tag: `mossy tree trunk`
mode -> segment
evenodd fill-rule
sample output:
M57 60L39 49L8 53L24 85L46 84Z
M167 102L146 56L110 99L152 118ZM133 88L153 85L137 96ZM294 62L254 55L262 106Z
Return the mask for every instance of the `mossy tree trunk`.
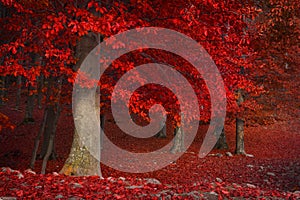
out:
M98 115L97 116L96 121L100 124L100 107L97 103L99 99L99 95L96 95L91 91L77 99L76 98L77 102L73 102L74 108L75 134L74 135L73 142L70 153L60 173L68 175L83 176L94 175L101 176L100 163L100 152L101 147L100 134L100 129L98 134L95 128L95 120L87 118L89 117L94 109ZM92 95L96 98L96 104L92 105L91 101L89 100ZM95 155L95 152L99 153L98 155ZM93 152L94 154L90 153Z
M99 115L99 124L100 122L100 109L99 105L100 101L99 95L94 94L90 90L86 93L88 94L80 95L80 98L76 99L79 102L73 102L75 112L74 117L75 123L77 123L76 120L78 120L75 116L82 118L79 126L91 127L90 132L82 133L82 130L78 130L75 128L74 134L73 141L70 153L60 173L68 175L83 176L96 175L101 177L100 160L99 162L100 156L95 158L90 151L84 143L87 142L93 142L96 147L95 148L99 150L99 156L100 154L101 145L100 138L100 131L99 134L99 138L93 139L91 135L98 133L91 133L94 131L92 126L94 126L90 119L86 119L90 112L94 109ZM81 38L76 47L76 55L80 59L73 70L78 70L81 64L86 57L93 48L97 46L100 41L100 35L89 33ZM96 105L92 105L89 99L92 98L96 98Z
M100 164L99 160L94 157L87 148L82 144L79 136L76 130L75 130L71 151L60 173L67 175L81 176L88 175L92 175L101 176Z

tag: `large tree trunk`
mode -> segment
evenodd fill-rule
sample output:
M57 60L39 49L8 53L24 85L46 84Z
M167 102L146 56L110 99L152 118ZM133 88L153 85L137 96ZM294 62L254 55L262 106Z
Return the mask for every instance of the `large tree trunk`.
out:
M96 119L97 123L101 123L100 120L100 108L98 103L99 99L99 95L93 94L93 91L88 91L85 95L81 95L80 98L76 98L77 102L73 102L74 110L75 131L74 135L73 142L69 156L64 165L60 173L68 175L84 176L91 175L96 175L101 176L100 163L100 154L101 144L100 137L101 132L97 133L95 128L94 119L90 119L86 116L90 116L90 112L91 114L95 109L98 117ZM96 104L92 105L89 97L93 97L96 98ZM97 152L97 155L93 155L91 154ZM93 150L90 149L93 148Z
M76 130L75 130L72 147L71 146L71 151L60 173L67 175L83 176L86 175L94 175L101 176L100 164L99 160L92 156L89 151L86 147L82 145L80 138Z
M100 138L100 131L99 134L99 141L95 141L91 135L96 134L91 132L83 133L75 128L75 134L74 132L73 142L70 153L60 173L68 175L85 176L92 175L96 175L101 176L100 163L99 158L95 157L91 153L87 147L83 144L82 139L82 135L86 133L86 138L84 138L84 142L91 142L95 143L96 147L99 147L99 156L100 154L101 145ZM87 92L89 93L85 95L81 95L82 98L78 99L77 98L78 102L72 102L74 106L74 117L75 123L78 123L76 117L77 115L80 119L80 116L87 116L92 109L96 109L96 111L99 115L99 124L100 122L100 109L99 104L100 100L99 95L94 94ZM78 43L76 49L76 53L79 60L75 67L77 71L83 61L92 49L97 46L100 41L100 35L96 35L92 33L90 33L83 37ZM91 131L94 131L91 124L92 119L85 119L85 117L81 117L84 118L80 120L84 121L82 126L91 127ZM91 105L91 102L88 101L89 97L92 98L96 98L96 105Z

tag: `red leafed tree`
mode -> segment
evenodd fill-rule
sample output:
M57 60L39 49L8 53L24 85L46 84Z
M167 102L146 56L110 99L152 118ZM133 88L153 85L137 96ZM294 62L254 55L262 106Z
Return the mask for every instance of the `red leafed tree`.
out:
M1 76L20 76L24 77L30 86L36 86L36 79L42 74L47 80L47 91L46 100L47 106L44 113L44 119L41 125L41 129L35 142L35 149L38 147L41 134L44 134L44 140L40 157L44 159L42 172L44 173L47 159L54 154L54 137L56 125L59 116L62 87L65 87L66 79L73 84L75 73L74 73L90 50L100 42L100 35L106 37L140 24L139 20L133 20L130 14L125 12L125 7L120 4L116 3L89 1L39 1L39 3L32 1L7 1L3 0L0 5L12 13L6 17L1 19L4 34L1 34L2 40L1 47L1 67L0 65ZM81 144L76 143L77 139L75 131L74 142L70 155L63 170L63 173L70 174L95 174L100 175L100 171L99 164ZM32 168L36 156L36 149L33 155ZM119 12L123 13L122 17L119 17ZM79 169L85 169L85 171Z
M77 70L91 49L99 43L101 39L132 28L144 26L154 26L172 29L187 35L202 45L212 57L218 67L224 81L227 98L227 110L229 114L243 118L242 114L243 110L254 105L251 97L237 103L238 97L246 94L250 97L259 91L252 80L252 73L255 68L251 62L253 52L249 47L250 41L247 24L247 19L252 19L257 12L252 5L228 0L220 1L139 1L133 0L120 3L105 1L82 0L78 1L39 1L38 4L32 1L25 1L1 0L2 4L12 10L13 14L0 21L6 32L2 37L6 37L0 47L1 61L0 71L2 76L12 75L25 77L31 85L35 86L37 77L42 73L48 80L48 96L44 122L41 126L41 132L50 131L46 134L48 139L43 148L42 157L44 157L43 172L45 172L46 161L53 151L55 127L59 116L61 87L64 87L63 81L67 80L73 84ZM135 66L146 63L155 62L168 64L185 76L197 94L201 115L199 119L184 119L188 120L202 120L206 122L210 120L210 97L204 81L201 77L186 61L168 53L156 50L147 49L122 57L111 66L113 74L105 73L100 84L103 97L109 102L114 85L120 77ZM163 104L169 112L169 116L174 119L174 128L180 129L180 117L176 111L178 102L175 96L153 86L149 86L150 93L136 92L131 99L130 110L134 113L139 114L147 120L149 107L156 103ZM61 172L70 175L101 175L99 162L94 158L80 141L76 129L70 154ZM81 98L76 104L77 108L84 113L84 107L88 104ZM180 141L174 148L174 152L181 151ZM46 130L46 124L52 124L50 129ZM45 118L50 115L49 122ZM40 139L36 139L37 146ZM154 98L158 94L160 98Z
M256 78L257 84L263 86L268 91L257 100L262 106L263 110L259 109L253 114L257 117L251 119L253 119L261 124L266 124L275 122L279 120L291 120L299 115L299 100L294 97L299 94L298 90L299 86L299 67L300 61L299 46L300 40L299 36L300 30L300 17L299 12L300 6L298 1L294 0L281 1L277 0L264 0L266 1L261 1L256 5L262 10L255 21L255 28L253 33L252 46L256 52L255 61L256 64L259 68L256 73ZM281 112L284 110L288 112Z
M249 46L251 29L249 22L254 19L258 12L252 4L248 3L244 4L231 1L206 1L202 2L198 1L179 2L169 1L165 1L164 3L150 2L146 5L137 1L137 8L141 7L151 8L139 13L139 18L146 19L151 23L151 25L173 29L183 33L189 36L200 43L208 52L217 65L224 80L228 104L227 111L230 117L237 116L237 132L242 134L238 137L237 153L245 154L243 144L243 128L243 124L245 120L245 111L250 110L255 110L257 105L252 97L256 96L261 90L260 88L255 86L253 73L258 69L252 64L254 52ZM188 74L187 79L192 83L196 90L198 97L199 104L202 105L200 120L206 121L210 121L210 99L208 91L205 87L204 80L198 77L196 71L191 71L187 64L183 60L177 59L173 56L165 56L161 53L156 55L152 53L148 54L148 59L164 63L169 63L184 75ZM225 143L221 141L216 147L221 148L221 142L226 147ZM139 102L138 102L135 109L138 109Z

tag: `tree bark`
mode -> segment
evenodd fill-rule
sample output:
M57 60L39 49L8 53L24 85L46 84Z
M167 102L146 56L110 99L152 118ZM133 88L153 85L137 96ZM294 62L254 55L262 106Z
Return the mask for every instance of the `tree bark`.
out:
M34 95L32 94L33 86L29 85L28 88L27 104L26 105L25 117L23 123L34 123L33 113L34 105Z
M166 126L165 122L161 122L161 129L155 136L155 137L160 138L166 138L167 137L166 132Z
M42 109L42 102L43 94L42 90L44 85L44 77L45 76L41 75L38 77L37 90L37 100L38 108L41 109Z
M75 130L71 151L61 171L60 172L61 174L79 176L90 175L94 175L101 176L100 163L96 158L91 155L88 149L84 146L82 144L80 141L80 138L76 130Z
M102 114L100 116L100 128L101 126L100 135L100 149L103 149L103 137L105 133L104 134L105 122L105 116L106 115Z
M172 153L183 152L184 150L184 132L182 128L183 127L176 127L174 131L175 138L174 136L174 142L172 147L170 151Z
M236 118L236 149L235 153L237 154L241 154L245 155L246 154L244 146L244 121L242 119Z
M243 120L242 115L241 113L237 115L236 120L236 148L235 153L237 154L241 154L245 155L246 154L244 144L244 118ZM241 90L240 89L237 91L238 99L237 97L237 102L238 106L242 106L241 105L244 101L243 95Z
M90 151L83 142L89 142L91 148L91 145L99 145L100 148L97 148L97 146L93 146L98 150L100 156L101 142L101 136L99 135L99 141L95 141L94 135L94 131L93 127L94 125L91 119L84 118L84 116L88 116L90 112L94 109L99 114L97 118L98 123L100 123L100 108L99 106L100 96L96 94L96 96L92 91L88 91L84 97L76 99L79 102L73 102L74 108L74 119L78 126L78 130L75 126L75 131L74 135L73 142L69 156L64 165L60 173L67 175L84 176L96 175L101 177L102 176L100 168L100 163L99 159L90 153ZM96 104L92 105L88 100L90 95L96 97ZM82 126L88 127L92 133L84 133L80 132ZM98 134L101 134L101 130L100 132ZM82 119L76 119L81 118Z
M228 149L228 145L226 139L225 131L224 130L224 126L221 133L221 134L217 142L214 147L214 149Z
M166 138L167 137L166 132L166 126L165 124L162 128L156 135L157 138Z
M63 77L62 76L58 78L52 77L50 77L48 81L47 98L47 104L45 110L47 110L47 114L44 131L43 134L43 142L40 155L39 158L44 158L48 150L49 145L51 136L53 134L55 135L57 124L58 119L60 115L60 97L61 93L62 81ZM56 153L55 149L54 140L55 137L53 135L53 147L50 156L51 159L56 159ZM50 102L50 97L54 98Z
M53 130L56 130L57 123L57 119L59 118L60 113L60 109L58 103L55 104L57 105L47 105L47 114L44 131L43 134L43 143L41 148L41 152L39 156L40 159L44 158L47 152L50 140L51 135L53 132ZM51 159L55 159L56 157L56 152L54 146L53 147L50 156Z
M19 75L17 78L17 89L16 104L16 110L18 110L20 105L21 98L22 84L22 76Z
M78 133L79 130L75 128L73 141L70 153L60 173L68 175L85 176L91 175L95 175L102 176L100 168L100 161L92 155L85 145L82 142L80 136L85 133ZM77 71L83 61L92 49L97 46L100 41L100 35L96 35L90 32L88 35L82 37L82 38L78 43L76 49L76 53L79 60L74 68L75 71ZM96 109L96 113L99 113L99 123L100 121L100 109L99 104L100 100L99 96L91 93L84 95L83 96L87 96L96 98L96 105L92 105L87 99L82 98L77 100L79 102L73 102L74 107L76 115L81 116L86 116L92 109ZM99 153L100 155L101 143L101 133L99 133L99 141L92 141L92 138L87 138L87 140L94 143L99 146ZM84 126L89 127L90 120L86 119ZM91 134L96 134L90 132L86 133L88 137L90 133Z
M5 76L1 76L0 79L0 105L4 105L5 103L5 95L6 85Z
M53 126L51 127L49 140L47 149L44 157L43 160L41 174L45 174L46 168L47 163L50 157L55 158L56 156L54 145L54 142L56 130L58 119L59 118L61 109L60 110L59 102L56 102L55 109L56 109L55 112L56 112L55 116L53 120Z
M47 161L50 159L48 158L54 159L56 158L55 143L55 136L57 124L60 114L61 109L60 106L60 97L62 82L62 77L58 78L56 82L52 81L56 78L50 77L48 83L48 89L46 103L47 103L45 108L43 120L38 134L35 139L34 148L32 153L32 157L30 165L31 168L34 168L34 164L37 156L37 152L40 141L41 136L43 133L43 143L41 148L41 152L38 159L43 159L42 169L41 174L45 173ZM54 97L51 103L50 101L50 96Z
M48 113L48 108L46 108L44 112L44 116L42 122L40 126L40 129L37 136L36 136L34 144L34 148L32 154L32 158L30 164L30 168L33 169L34 169L34 165L36 160L38 148L39 146L41 136L44 132L46 124L46 121Z

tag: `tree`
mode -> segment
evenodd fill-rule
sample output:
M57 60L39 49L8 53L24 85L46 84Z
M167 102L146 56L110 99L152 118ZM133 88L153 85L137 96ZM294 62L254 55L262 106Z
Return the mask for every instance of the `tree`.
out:
M247 97L254 97L262 90L253 83L253 79L252 72L257 69L251 62L253 51L249 46L250 40L250 31L248 22L244 19L253 19L259 11L254 8L252 4L242 4L235 2L228 1L216 2L206 2L190 1L185 4L178 2L169 2L165 3L163 9L159 3L154 3L150 5L153 9L146 12L141 13L141 18L146 18L157 26L167 27L171 27L178 31L183 32L195 39L207 50L217 64L224 78L227 95L228 105L227 112L231 115L237 116L237 135L238 139L243 134L243 125L245 117L240 114L246 109L255 110L254 105L256 106L255 99L251 98L246 100L241 101L241 95L236 95L236 91L243 91L243 93L248 93ZM197 93L199 100L199 104L204 107L202 116L200 120L207 121L211 118L209 114L210 108L209 95L207 89L203 94ZM181 63L176 60L176 66L182 66L176 69L180 71L184 74L191 74L192 78L195 75L188 71L185 63ZM224 129L220 138L215 148L222 148L221 143L225 149L226 147ZM197 85L196 88L205 88L204 83L198 80L191 78L194 85ZM244 140L237 139L237 146L242 147L239 143ZM173 58L166 60L170 63L176 59ZM243 73L240 72L243 67ZM156 16L151 18L151 15Z
M256 12L251 4L242 5L241 3L225 0L221 2L211 1L200 2L196 1L183 2L179 1L127 1L123 3L109 3L105 1L40 1L37 5L31 1L22 1L22 5L16 1L1 0L2 4L16 12L5 21L1 21L8 35L16 34L12 40L4 39L4 43L0 45L1 57L5 58L0 67L1 74L6 75L22 76L33 85L41 74L49 81L67 80L74 84L75 77L83 74L75 73L84 58L99 41L99 33L104 39L118 33L133 28L144 26L154 26L172 29L187 35L199 43L205 48L217 65L224 80L227 99L227 111L233 115L235 115L248 105L246 100L240 107L236 104L237 97L234 93L239 89L252 94L258 91L249 72L254 68L249 59L243 59L242 54L250 57L253 52L249 47L249 37L245 28L248 24L242 19L244 14L250 18ZM111 73L106 72L100 81L101 97L105 100L101 107L109 107L113 88L120 77L136 66L151 62L166 63L184 75L196 93L202 114L196 119L191 119L180 115L178 103L176 96L162 90L156 90L157 86L149 86L150 93L145 95L143 91L133 94L129 108L131 112L140 115L145 121L149 120L149 108L155 104L163 104L168 111L168 117L173 120L176 141L172 152L182 151L182 146L184 134L181 130L180 118L184 117L184 124L197 120L210 121L211 102L209 92L201 75L186 61L171 53L150 49L145 49L125 56L113 63ZM81 143L75 129L74 139L70 155L61 173L77 175L101 175L99 164ZM44 149L41 155L45 160L54 152L53 144L55 128L55 121L42 123L40 127L53 127L45 132ZM58 119L61 90L54 94L49 93L55 86L60 90L56 83L48 89L49 101L46 106L44 117L53 111L54 119ZM74 111L84 115L84 109L89 103L80 101L75 103L78 109ZM31 53L37 55L41 62L37 63L30 57ZM245 69L245 74L240 74L240 65ZM99 109L94 105L89 105L88 109ZM31 62L37 64L32 67L28 67ZM177 84L178 88L184 89L183 85ZM157 91L160 97L154 98ZM136 81L143 81L137 76ZM213 75L209 78L214 79Z
M75 129L74 138L70 153L61 171L61 173L69 175L80 175L84 174L101 176L100 166L100 162L92 155L82 142L79 135L77 131L81 131ZM82 37L77 45L76 51L79 55L79 60L76 67L78 69L85 58L92 49L100 43L100 39L96 34L91 33ZM74 117L79 116L85 116L93 109L97 110L96 113L98 113L100 116L99 105L97 104L93 106L89 101L88 103L86 97L94 94L86 94L86 96L82 96L77 102L73 102L74 108L75 110ZM85 125L92 127L94 124L89 124L90 120L88 118ZM98 101L101 99L97 99Z
M257 2L256 6L260 8L261 10L258 17L253 22L253 31L251 44L256 53L254 61L259 68L256 72L256 76L255 80L257 84L263 86L267 92L260 96L258 99L261 109L257 109L255 113L251 115L257 115L253 120L261 124L267 124L275 122L279 120L285 120L297 116L297 102L294 98L293 95L299 86L299 77L297 76L299 73L299 30L299 3L293 0L281 1L273 1L265 0ZM289 115L283 115L282 110L288 110Z

